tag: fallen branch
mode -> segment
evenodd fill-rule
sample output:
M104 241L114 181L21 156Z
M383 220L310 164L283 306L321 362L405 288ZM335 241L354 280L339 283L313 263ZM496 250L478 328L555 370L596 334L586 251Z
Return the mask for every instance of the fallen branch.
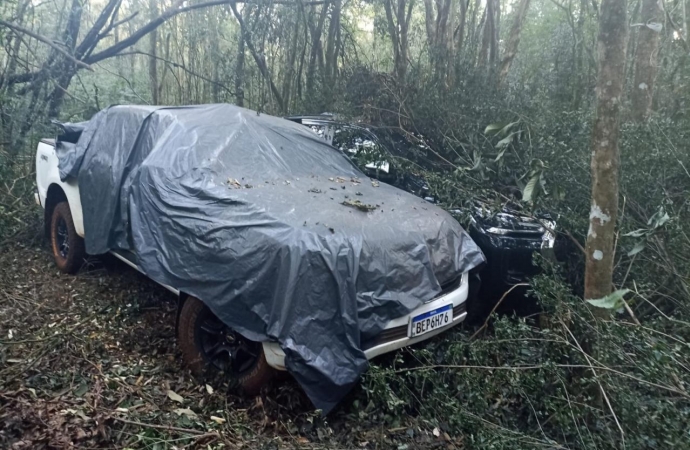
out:
M137 426L148 428L160 429L170 431L175 431L175 432L191 434L196 436L195 439L201 439L205 437L220 437L219 433L215 432L208 432L191 429L176 427L167 425L151 424L125 419L110 415L109 418L124 423Z

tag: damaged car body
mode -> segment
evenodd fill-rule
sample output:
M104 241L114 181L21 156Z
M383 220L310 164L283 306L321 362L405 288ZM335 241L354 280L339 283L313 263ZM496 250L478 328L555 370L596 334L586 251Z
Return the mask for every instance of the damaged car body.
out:
M42 206L56 264L64 272L78 271L84 254L110 253L181 297L177 337L184 361L196 374L209 369L230 373L246 391L255 392L271 378L275 370L289 370L318 409L328 412L345 396L368 366L368 359L431 337L461 322L466 317L470 272L485 262L481 250L450 214L416 196L368 177L346 156L302 125L231 105L204 105L184 107L114 106L101 111L88 122L65 126L65 135L39 143L36 160L37 202Z
M556 241L555 220L547 214L529 215L503 204L499 209L489 207L486 203L475 201L471 208L465 210L453 209L448 211L461 221L466 220L467 231L486 256L486 263L472 273L473 293L469 298L475 304L470 313L478 319L483 320L504 293L519 284L526 283L533 276L539 273L539 268L532 263L535 251L551 257ZM421 176L397 171L394 163L395 157L409 157L408 152L421 144L411 144L404 136L372 127L339 121L330 114L293 116L288 119L306 126L329 143L347 154L370 176L398 187L434 203L427 184ZM530 305L524 310L532 312L535 305Z

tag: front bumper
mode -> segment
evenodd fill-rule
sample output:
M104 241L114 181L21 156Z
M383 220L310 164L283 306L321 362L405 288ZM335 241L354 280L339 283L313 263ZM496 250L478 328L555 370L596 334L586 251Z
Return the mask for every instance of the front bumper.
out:
M469 289L468 284L469 277L468 273L464 273L457 288L449 292L443 293L431 301L422 305L407 315L389 322L383 331L375 338L362 344L363 350L368 360L378 356L426 340L443 332L462 322L467 317L466 304ZM438 308L448 304L453 304L453 321L448 325L414 338L409 338L409 325L413 317ZM272 367L278 370L285 371L285 355L279 344L275 342L263 342L263 348L267 363Z

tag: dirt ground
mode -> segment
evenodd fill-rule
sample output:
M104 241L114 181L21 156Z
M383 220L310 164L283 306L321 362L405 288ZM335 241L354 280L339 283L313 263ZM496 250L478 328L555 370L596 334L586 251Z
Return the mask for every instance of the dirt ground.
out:
M365 414L358 407L367 397L360 387L333 413L325 418L318 415L295 382L289 379L278 382L259 397L247 399L228 391L227 384L193 379L181 365L175 342L176 297L112 257L92 257L77 276L58 273L37 225L33 231L0 245L0 448L19 449L64 448L232 448L272 449L287 448L339 448L370 449L461 448L462 441L419 424L411 418L398 426L382 425L381 415Z

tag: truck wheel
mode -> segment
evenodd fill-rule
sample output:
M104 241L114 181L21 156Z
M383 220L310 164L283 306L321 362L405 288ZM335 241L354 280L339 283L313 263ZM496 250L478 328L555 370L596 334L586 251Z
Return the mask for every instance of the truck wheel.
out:
M215 316L205 304L195 297L188 297L181 310L178 329L178 344L181 350L183 360L195 375L199 376L209 372L224 373L232 377L242 390L249 395L257 395L262 387L271 381L275 374L275 370L267 364L262 343L249 340L228 327Z
M80 269L85 257L85 247L83 238L78 235L76 231L69 206L67 202L60 202L55 207L51 216L50 231L51 245L54 258L59 270L65 273L69 273L74 274Z

